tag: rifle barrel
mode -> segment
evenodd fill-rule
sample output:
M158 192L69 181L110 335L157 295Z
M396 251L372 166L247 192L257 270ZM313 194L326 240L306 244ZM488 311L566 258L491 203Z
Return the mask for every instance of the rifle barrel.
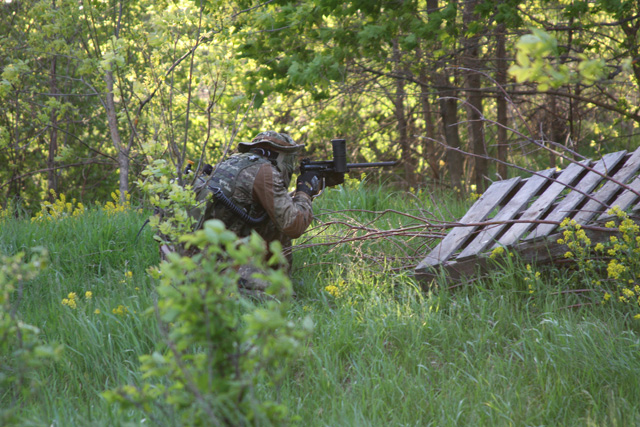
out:
M348 163L347 166L348 169L353 169L364 168L375 167L394 166L399 162L397 161L393 161L389 162L384 162L362 163Z

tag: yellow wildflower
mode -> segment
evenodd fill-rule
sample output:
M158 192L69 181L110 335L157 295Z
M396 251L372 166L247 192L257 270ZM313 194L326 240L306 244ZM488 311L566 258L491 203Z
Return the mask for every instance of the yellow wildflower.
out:
M334 297L336 297L340 296L340 290L337 286L331 285L325 287L325 291L327 292Z
M111 197L113 201L106 202L103 208L103 211L110 215L112 215L121 212L125 212L131 208L130 199L131 195L127 192L125 195L125 200L123 204L120 200L120 190L115 190L117 191L111 193Z
M474 201L475 201L481 197L481 194L475 192L471 192L469 195L469 201L473 202Z
M640 229L640 227L632 220L627 218L622 221L619 227L619 230L623 233L630 233L637 234Z
M37 213L31 219L32 222L37 222L59 220L71 217L77 217L83 213L85 209L83 205L79 202L74 209L74 204L76 204L76 199L73 199L72 202L67 202L64 194L57 195L52 189L49 193L56 200L52 203L48 201L43 201L41 204L41 211Z
M123 305L120 305L116 308L112 309L112 313L116 315L124 316L128 314L129 314L129 308Z
M581 241L587 246L589 246L591 244L591 240L587 237L586 232L582 229L580 230L578 230L576 234L576 238L580 241Z
M65 298L61 301L62 305L65 305L73 309L77 308L77 303L76 298L77 300L77 294L74 292L70 292L67 296L67 298Z
M92 298L92 292L90 291L86 291L85 294L85 299L89 300L90 299Z
M615 259L610 261L607 267L608 277L613 279L617 279L626 271L626 267L624 265L620 264L619 264Z
M490 256L491 259L494 259L500 255L504 253L504 247L501 246L497 246L492 252Z
M75 300L73 299L66 299L66 298L62 300L62 305L65 305L73 309L77 308L77 304Z

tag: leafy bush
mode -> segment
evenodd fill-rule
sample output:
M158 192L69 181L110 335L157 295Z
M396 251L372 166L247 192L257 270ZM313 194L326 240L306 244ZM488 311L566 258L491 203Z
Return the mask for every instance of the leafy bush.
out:
M0 425L10 425L19 421L17 412L22 401L32 394L39 384L37 373L37 369L49 361L58 358L62 347L54 347L41 342L39 329L21 321L17 310L23 290L24 283L35 278L46 265L48 257L44 249L34 249L34 255L29 262L24 261L25 254L21 252L11 257L1 256L0 261ZM16 299L14 293L18 294Z
M155 238L164 244L175 245L181 236L192 231L193 226L196 222L191 211L198 208L196 202L195 194L190 185L179 185L173 169L169 163L164 160L156 160L142 172L146 179L138 183L144 193L148 195L151 203L159 215L153 215L150 219L150 226L157 231ZM180 252L181 247L173 247Z
M631 219L628 214L616 206L605 212L614 218L605 224L612 234L603 240L600 234L592 234L574 220L566 217L561 223L562 236L556 243L566 246L567 250L554 266L541 266L537 269L523 262L502 247L496 247L489 256L499 271L517 271L518 280L509 285L516 289L518 281L527 286L526 292L532 296L545 287L557 301L564 300L561 295L583 295L567 307L574 307L613 304L616 313L630 316L640 321L640 226ZM597 236L597 242L591 241L593 236ZM584 296L588 298L588 302L584 303ZM560 264L567 268L557 268Z
M148 272L159 281L157 306L149 311L156 314L163 336L164 350L140 357L143 384L126 386L103 393L107 400L125 407L136 406L157 422L158 409L185 424L245 425L281 424L289 419L287 407L259 393L256 384L277 390L288 362L298 354L304 339L312 327L311 319L306 319L302 328L287 319L292 287L285 270L280 268L285 262L279 242L271 243L268 252L264 240L255 233L241 240L218 220L207 221L202 229L192 233L194 223L193 214L198 208L193 191L189 185L180 185L170 165L163 161L156 161L145 170L146 181L140 184L159 214L149 220L158 240L172 249L165 254L167 261ZM256 278L268 283L263 300L257 305L241 294L238 286L241 268L259 272Z
M167 413L177 413L185 424L245 425L283 423L288 419L286 407L269 399L261 399L254 386L260 382L277 387L290 359L295 357L302 348L302 341L312 327L311 320L305 319L302 329L287 319L288 300L292 293L289 279L281 269L269 269L264 263L266 248L263 240L256 234L241 240L218 220L206 221L203 229L180 239L188 248L195 246L200 250L192 258L171 253L168 260L152 273L159 278L157 316L164 334L166 351L140 357L144 381L140 386L127 386L104 393L109 402L118 402L125 406L138 406L153 418L159 405ZM249 264L266 272L261 278L271 283L266 292L272 297L257 306L238 293L238 268ZM274 254L268 262L273 266L283 261L279 244L272 244L270 250Z
M615 206L606 213L615 219L606 223L605 227L611 229L612 233L608 241L600 242L594 245L583 228L574 221L567 218L559 226L564 230L562 239L558 239L558 243L567 245L569 249L563 257L575 261L576 273L573 278L574 283L602 293L601 304L610 303L620 305L624 312L630 313L635 319L640 319L640 287L638 283L640 267L640 227L624 212Z
M574 279L577 283L597 290L602 293L602 304L609 303L620 304L625 311L633 315L636 319L640 319L640 286L638 282L640 275L640 228L627 214L616 207L606 213L615 217L604 226L617 232L610 236L608 241L603 242L593 245L585 230L573 220L566 219L562 222L563 238L559 239L558 243L567 245L569 249L565 254L565 258L575 261L577 272Z

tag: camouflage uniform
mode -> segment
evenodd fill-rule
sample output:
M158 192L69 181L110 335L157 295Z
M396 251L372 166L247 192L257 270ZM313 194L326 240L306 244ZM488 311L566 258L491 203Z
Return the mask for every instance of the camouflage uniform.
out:
M284 249L290 247L292 239L300 237L312 221L312 200L309 194L299 190L292 195L288 191L297 156L303 145L298 145L287 135L269 131L257 135L251 143L239 143L239 153L217 165L209 177L203 176L199 177L195 186L198 200L207 202L205 210L199 219L198 228L206 220L214 218L222 220L228 229L235 232L239 237L247 237L254 229L266 242L280 241ZM231 209L220 202L219 194L211 199L207 196L216 190L241 211ZM248 216L254 219L264 217L263 221L247 221ZM291 264L291 255L288 251L287 259ZM262 288L262 284L254 287Z

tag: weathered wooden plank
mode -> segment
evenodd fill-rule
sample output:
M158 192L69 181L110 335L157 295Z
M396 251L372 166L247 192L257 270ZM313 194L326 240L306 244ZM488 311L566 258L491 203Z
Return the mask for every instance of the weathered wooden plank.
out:
M627 152L624 151L614 153L610 153L606 155L601 159L592 167L593 171L589 171L580 181L570 193L561 201L556 206L547 216L544 220L561 222L565 217L571 216L572 211L586 198L585 194L589 194L604 178L602 174L606 174L614 168L623 159ZM525 241L548 235L558 227L554 224L541 224L535 227ZM573 218L577 221L576 217L579 213Z
M493 183L468 211L459 222L464 224L469 223L482 222L495 209L516 185L520 182L521 178L517 177L507 180ZM464 242L469 236L473 232L478 228L474 226L465 227L461 226L453 229L423 260L417 267L417 270L427 269L431 267L447 260Z
M479 274L486 273L491 266L490 252L486 252L480 255L460 261L451 261L429 269L415 271L415 278L427 289L432 281L443 271L449 280L454 283ZM563 259L564 254L570 249L564 244L558 244L557 240L564 236L561 232L539 240L520 243L508 249L519 257L523 262L531 264L535 263L540 264L548 263L558 259ZM619 234L616 229L606 230L593 230L585 229L586 234L594 245L602 242L609 241L610 236Z
M620 188L618 184L612 181L607 181L592 197L596 200L591 200L582 207L580 212L573 216L577 223L585 224L600 212L604 210L607 202ZM631 179L634 174L640 170L640 149L637 149L629 158L624 165L612 178L618 182L625 183Z
M439 274L443 273L453 282L459 282L466 276L472 276L491 267L490 252L483 252L501 234L497 245L507 246L508 250L519 255L526 262L544 263L562 259L567 247L558 243L561 233L548 236L558 227L553 224L533 224L537 219L544 218L551 221L559 221L568 216L582 224L593 224L596 215L595 224L602 224L612 217L602 212L608 205L627 210L632 206L636 215L633 219L640 223L640 219L637 215L640 210L640 176L636 176L640 170L640 147L625 160L627 152L610 153L592 166L597 172L589 171L584 174L584 167L579 164L571 164L522 214L518 215L538 190L526 190L528 182L513 196L493 219L497 221L508 221L516 218L525 222L513 224L502 224L480 228L471 226L454 229L418 266L415 271L416 277L426 285ZM489 212L498 205L498 201L492 206L483 206L482 197L460 221L464 223L481 222L485 220ZM610 235L618 230L597 230L585 228L593 244L608 240ZM547 214L549 209L568 186L573 186L577 189L570 192ZM601 176L605 175L625 161L611 179ZM477 209L486 209L487 214L474 216L471 211ZM526 239L519 241L533 225L534 229ZM462 252L453 260L449 258L462 247ZM627 184L628 188L621 192L620 183ZM603 180L606 180L598 190L593 192ZM468 245L465 249L463 243L471 241ZM589 160L581 164L591 164ZM574 183L582 175L580 182ZM475 232L473 239L468 238ZM505 191L504 196L511 190Z
M540 218L549 208L561 192L577 178L584 169L582 165L587 164L588 166L589 161L584 161L579 164L573 163L566 168L535 202L523 213L519 219L523 221L534 221ZM509 246L518 241L527 231L533 224L524 222L515 224L507 230L496 245Z
M637 177L628 187L635 191L631 191L628 189L624 190L611 204L611 206L617 206L623 211L629 208L639 197L636 192L640 193L640 177ZM607 221L612 219L614 215L608 215L605 210L598 218L597 221Z
M514 219L527 205L530 201L547 182L547 178L553 175L556 169L548 169L530 177L523 186L507 203L491 221L506 221ZM463 258L469 256L475 255L485 249L494 242L496 237L508 224L502 224L500 225L488 226L480 232L476 238L459 254L457 258Z

